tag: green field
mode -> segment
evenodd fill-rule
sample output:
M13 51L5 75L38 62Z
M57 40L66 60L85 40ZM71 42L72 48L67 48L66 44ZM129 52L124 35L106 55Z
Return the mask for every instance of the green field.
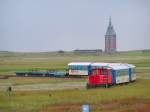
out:
M4 52L0 52L0 76L12 75L13 77L15 71L25 71L35 69L43 70L52 69L56 69L62 71L67 67L67 63L75 61L75 62L79 61L100 62L113 62L130 63L136 65L136 73L138 78L136 82L125 85L120 85L106 89L107 88L96 88L87 90L85 87L87 79L86 78L82 79L69 79L47 78L23 78L11 77L7 79L0 79L0 112L56 112L54 111L63 112L81 112L81 106L84 104L89 104L90 106L91 112L149 112L150 108L150 51L137 51L131 52L121 53L113 55L102 55L98 56L92 55L75 55L71 53L51 53L47 52L43 53L24 53ZM10 85L14 88L10 96L10 98L6 93L6 87Z

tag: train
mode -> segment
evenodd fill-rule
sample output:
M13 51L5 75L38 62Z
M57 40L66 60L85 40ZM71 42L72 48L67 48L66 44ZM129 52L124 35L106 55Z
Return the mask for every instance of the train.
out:
M16 76L23 76L40 77L54 77L61 78L78 77L87 77L87 88L102 86L107 87L114 85L126 83L133 82L136 80L135 67L134 65L125 63L112 63L92 62L72 62L70 63L69 63L67 68L65 72L61 72L56 70L42 71L38 71L20 72L16 72Z
M69 75L77 75L88 76L87 87L87 88L94 87L102 86L105 87L109 87L113 85L122 84L126 83L133 82L136 80L135 67L135 66L131 64L121 63L102 63L94 62L96 63L86 62L73 62L68 64L69 68Z

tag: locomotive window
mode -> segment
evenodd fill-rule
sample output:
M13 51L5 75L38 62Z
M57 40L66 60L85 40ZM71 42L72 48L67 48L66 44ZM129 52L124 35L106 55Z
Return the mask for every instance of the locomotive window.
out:
M106 69L102 68L102 70L101 74L103 75L107 75Z
M108 71L108 75L111 75L112 72L110 68Z
M93 75L97 75L98 73L97 69L94 69L93 71Z

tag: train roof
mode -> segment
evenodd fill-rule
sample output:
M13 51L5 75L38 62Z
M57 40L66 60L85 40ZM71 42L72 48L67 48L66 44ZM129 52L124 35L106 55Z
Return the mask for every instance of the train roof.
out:
M103 68L108 68L116 70L123 69L134 68L135 66L131 64L123 63L111 63L97 62L93 63L89 62L72 62L67 65L69 66L91 66L92 68L96 68L94 67L99 68L105 67Z
M79 65L84 66L88 66L92 63L90 62L72 62L67 65L69 66L74 66Z
M116 70L123 69L134 68L135 66L131 64L117 63L92 63L91 66L94 67L98 68L97 67L99 68L100 66L100 68L105 67L103 68L108 68Z

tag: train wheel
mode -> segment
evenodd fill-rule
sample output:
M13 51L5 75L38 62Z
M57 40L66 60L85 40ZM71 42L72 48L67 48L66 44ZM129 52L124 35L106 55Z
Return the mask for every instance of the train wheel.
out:
M88 89L92 88L91 87L87 82L86 87Z
M109 85L107 84L106 83L105 88L109 88Z

